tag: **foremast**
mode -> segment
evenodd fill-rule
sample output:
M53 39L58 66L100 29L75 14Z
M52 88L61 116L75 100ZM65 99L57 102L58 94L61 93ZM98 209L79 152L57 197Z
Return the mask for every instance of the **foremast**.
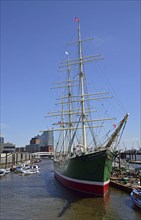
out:
M69 143L70 147L72 143L72 128L71 130L72 126L72 113L71 115L72 109L72 103L71 99L72 99L71 87L71 83L70 70L69 59L69 55L67 51L66 53L67 57L67 61L68 67L67 65L68 80L68 95L69 109L69 114L68 112L69 118L69 129L70 127L69 132Z

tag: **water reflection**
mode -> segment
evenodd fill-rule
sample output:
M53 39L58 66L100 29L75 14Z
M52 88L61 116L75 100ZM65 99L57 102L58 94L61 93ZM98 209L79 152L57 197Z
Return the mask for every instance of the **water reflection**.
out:
M92 219L101 220L105 219L110 220L122 220L126 219L137 220L141 219L141 214L140 210L133 206L132 202L128 194L125 193L119 190L114 188L110 188L110 189L103 198L101 197L86 197L70 190L61 185L54 177L53 168L45 175L46 188L49 194L54 197L63 199L64 200L64 204L58 216L62 218L62 219L73 220L82 220L85 216L85 218L90 220Z
M71 220L72 218L77 219L81 219L84 217L83 214L86 215L87 213L90 219L90 216L98 216L101 220L106 215L106 211L108 208L110 200L110 192L107 192L104 197L96 197L86 196L68 189L63 186L54 178L54 173L52 168L50 171L45 174L44 175L46 185L46 189L49 195L54 197L63 199L64 200L64 204L59 214L58 213L58 217L61 217L67 213L67 219L70 215ZM71 214L70 212L71 209ZM77 212L77 216L76 214Z

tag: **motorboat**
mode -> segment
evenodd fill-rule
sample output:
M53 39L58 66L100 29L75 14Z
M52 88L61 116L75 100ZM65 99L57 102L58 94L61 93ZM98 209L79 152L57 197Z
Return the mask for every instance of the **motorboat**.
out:
M134 204L135 205L140 208L141 208L141 189L133 189L133 190L130 195L131 198Z
M4 176L6 174L6 170L4 169L0 169L0 177Z

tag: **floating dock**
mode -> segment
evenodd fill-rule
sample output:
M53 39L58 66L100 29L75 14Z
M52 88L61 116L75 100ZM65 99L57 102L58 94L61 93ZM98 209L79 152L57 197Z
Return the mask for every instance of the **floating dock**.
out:
M110 180L110 186L115 187L121 190L126 192L131 193L134 187L132 186L125 185L116 181L112 180Z

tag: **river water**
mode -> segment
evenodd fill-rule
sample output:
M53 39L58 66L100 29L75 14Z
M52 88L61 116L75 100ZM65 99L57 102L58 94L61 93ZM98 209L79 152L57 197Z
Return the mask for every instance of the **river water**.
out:
M54 177L53 170L53 164L52 160L45 159L39 164L40 168L40 173L27 176L22 176L18 174L10 173L5 176L0 178L0 220L84 220L127 220L141 220L141 210L134 206L130 198L129 194L121 191L112 187L110 187L109 191L104 198L99 197L89 198L83 197L65 188L61 185L57 181Z

